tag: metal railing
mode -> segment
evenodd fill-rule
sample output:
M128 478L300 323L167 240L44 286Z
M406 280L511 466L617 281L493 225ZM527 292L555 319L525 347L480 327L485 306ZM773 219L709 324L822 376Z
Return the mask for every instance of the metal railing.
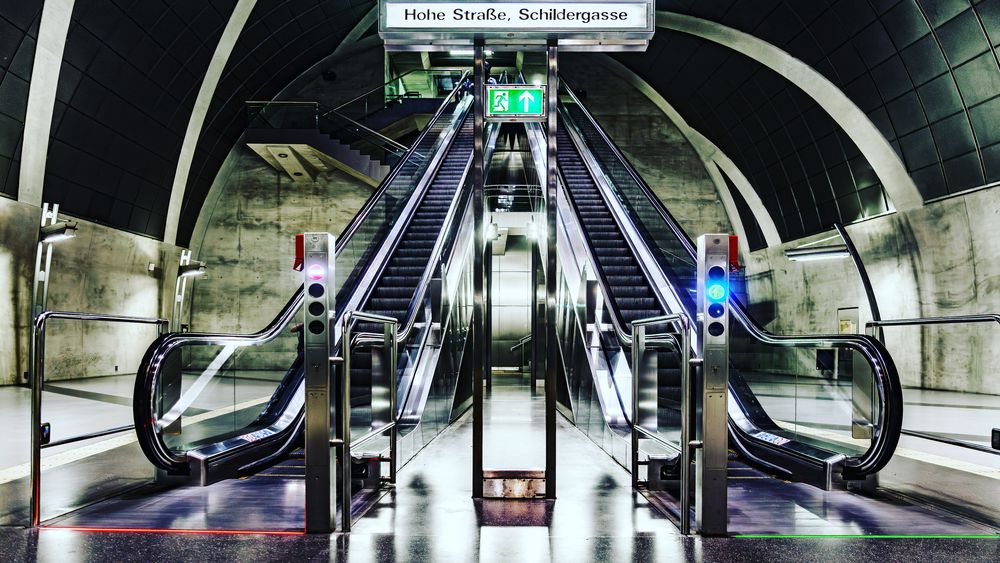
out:
M345 108L361 101L365 101L363 113L366 115L370 113L370 108L368 102L368 96L382 91L383 98L381 102L383 108L386 101L397 101L408 97L404 94L395 94L390 97L385 96L385 88L396 83L402 84L402 79L407 76L414 73L424 73L445 75L446 74L454 74L460 72L465 73L468 69L460 67L449 67L445 68L423 69L422 68L412 69L405 72L380 85L365 92L346 102L334 107L332 111L337 111L342 113ZM459 86L465 78L464 73L458 82Z
M636 320L631 323L632 359L632 415L630 425L631 433L631 477L633 490L639 486L639 466L648 463L639 460L639 443L640 435L672 450L676 450L678 446L660 437L656 431L641 427L639 392L640 388L640 370L643 363L647 343L669 343L681 354L680 371L681 389L680 416L681 420L679 441L680 453L680 520L679 524L681 533L685 535L690 534L690 472L691 450L699 446L691 440L690 434L691 402L692 397L690 376L691 352L689 339L690 319L685 314L671 314ZM680 329L677 333L663 333L650 338L646 332L647 327L659 324L679 325ZM657 415L655 406L651 416Z
M167 319L62 311L46 311L36 317L31 335L33 355L31 359L31 417L32 421L31 436L31 454L30 477L31 482L30 505L32 526L37 527L40 522L41 451L43 448L69 444L118 433L133 430L133 425L122 426L78 435L45 445L43 443L41 413L45 371L45 343L47 323L50 319L156 325L160 327L160 334L170 324Z
M986 313L981 314L946 316L869 321L865 325L867 332L871 333L875 329L887 327L921 326L963 324L994 323L1000 324L1000 314ZM905 435L978 451L994 455L1000 455L1000 451L990 447L933 433L916 431L902 428L900 432Z
M519 340L514 346L510 347L510 352L513 353L520 349L518 369L524 369L531 364L529 362L525 362L525 351L527 347L532 341L532 335L529 334Z
M341 447L341 456L340 460L343 478L342 511L342 531L349 532L351 527L351 449L389 432L389 459L380 461L389 461L389 483L395 483L398 458L397 453L397 415L396 402L397 326L398 322L395 318L356 311L345 314L343 325L343 375L341 382L340 395L342 414L339 418L341 424L339 444L332 440L331 444ZM350 424L351 418L351 354L355 344L378 344L378 339L373 338L354 341L351 337L351 328L354 320L383 324L382 347L386 362L385 375L388 380L388 410L386 418L388 422L352 441ZM375 385L374 372L371 385ZM376 415L373 408L373 420Z

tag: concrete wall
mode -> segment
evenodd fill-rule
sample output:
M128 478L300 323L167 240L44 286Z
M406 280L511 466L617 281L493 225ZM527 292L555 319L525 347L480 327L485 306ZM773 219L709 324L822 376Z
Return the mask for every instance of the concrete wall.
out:
M148 317L161 317L168 314L180 249L149 238L80 220L77 237L59 242L54 246L48 308L54 310L91 312ZM28 366L28 340L30 320L31 288L40 213L40 208L0 197L0 385L23 383ZM91 322L51 321L48 328L46 381L136 372L143 353L156 334L154 328ZM148 265L154 263L154 272L149 272Z
M1000 190L988 189L932 203L918 209L885 216L847 227L857 246L871 278L883 319L1000 312L1000 243L997 238L1000 221ZM747 272L751 300L765 311L773 307L776 317L767 327L775 333L837 332L837 308L860 306L862 323L871 318L860 282L851 260L789 262L783 251L836 233L829 233L752 253ZM886 343L897 364L904 385L938 389L1000 394L1000 326L993 324L885 329Z
M286 174L277 172L240 142L232 150L217 178L199 218L192 245L195 258L207 263L207 274L194 282L189 320L191 330L242 333L257 331L267 325L301 283L301 274L292 270L295 234L312 231L326 231L339 235L372 193L372 188L339 171L323 173L313 182L293 182ZM325 106L334 106L382 84L383 50L375 48L339 61L328 60L318 64L282 92L278 99L318 101ZM333 69L337 75L336 81L325 81L320 73Z
M492 364L496 367L521 367L521 351L512 353L509 349L530 332L531 300L531 241L523 235L506 235L505 250L502 255L494 255L492 263ZM523 353L528 354L531 348L527 346Z

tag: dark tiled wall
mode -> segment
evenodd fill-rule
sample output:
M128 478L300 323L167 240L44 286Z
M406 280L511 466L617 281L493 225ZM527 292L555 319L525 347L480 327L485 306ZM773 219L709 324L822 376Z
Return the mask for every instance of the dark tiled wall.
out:
M727 0L661 0L657 7L708 18L764 38L816 68L845 91L860 108L865 111L902 158L925 199L936 198L1000 180L1000 70L996 48L1000 43L1000 0L756 0L752 2Z
M883 213L888 209L882 186L867 161L849 138L811 98L781 76L751 59L726 47L682 33L659 29L647 53L623 55L619 58L660 92L692 126L713 141L734 161L760 195L783 240L792 240L830 228L836 222L849 223Z
M256 5L232 53L215 94L199 140L187 187L178 235L178 244L188 244L202 206L214 179L229 152L246 127L244 102L248 100L269 100L297 76L334 51L346 35L373 5L372 0L260 0Z
M0 3L0 194L17 197L21 144L25 119L29 86L39 25L42 0L20 0Z
M58 87L44 191L44 200L59 203L65 212L122 229L162 239L174 172L187 124L204 75L236 0L87 0L76 2L69 31Z

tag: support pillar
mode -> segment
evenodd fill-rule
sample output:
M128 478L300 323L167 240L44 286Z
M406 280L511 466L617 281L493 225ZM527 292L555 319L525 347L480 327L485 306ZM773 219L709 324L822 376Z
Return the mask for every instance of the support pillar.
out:
M483 429L484 407L483 385L485 352L484 299L484 283L485 279L484 258L484 141L485 127L484 104L484 48L482 39L476 39L474 51L474 100L473 105L474 119L473 184L474 245L473 272L473 317L472 321L473 363L473 458L472 493L473 498L483 498L483 456L484 442Z
M547 50L547 157L546 180L546 292L545 413L546 458L545 477L546 481L545 494L547 499L556 499L556 430L557 370L556 314L557 270L556 244L557 228L557 179L558 175L557 160L557 142L556 135L558 124L558 49L556 41L550 41Z

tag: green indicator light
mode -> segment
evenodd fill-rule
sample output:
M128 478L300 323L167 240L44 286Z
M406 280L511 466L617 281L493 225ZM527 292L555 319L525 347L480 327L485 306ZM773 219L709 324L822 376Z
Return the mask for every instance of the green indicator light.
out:
M708 298L713 301L720 301L724 299L726 295L726 290L723 285L718 284L714 284L708 286L706 293Z

